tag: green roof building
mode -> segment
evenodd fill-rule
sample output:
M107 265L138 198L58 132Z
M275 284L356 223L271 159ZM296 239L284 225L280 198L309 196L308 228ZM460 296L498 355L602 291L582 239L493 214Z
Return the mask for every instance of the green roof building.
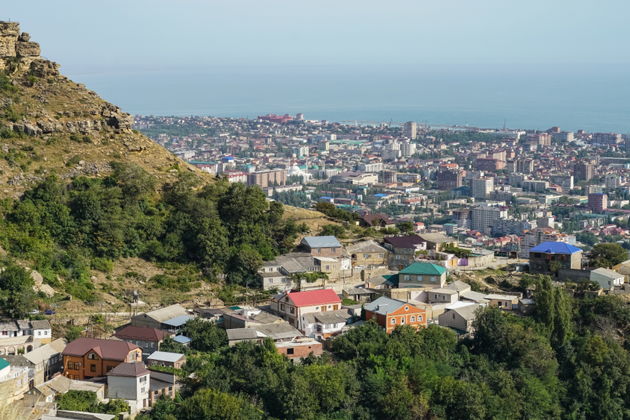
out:
M414 262L399 272L398 279L398 288L414 288L427 287L438 288L443 287L446 283L446 277L447 271L445 267L436 264L425 262Z

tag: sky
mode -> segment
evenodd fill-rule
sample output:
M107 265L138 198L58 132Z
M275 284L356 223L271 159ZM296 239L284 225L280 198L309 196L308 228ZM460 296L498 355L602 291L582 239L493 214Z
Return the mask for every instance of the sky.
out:
M91 1L87 0L22 0L3 3L0 18L15 20L40 43L46 56L63 64L67 72L118 72L163 69L245 66L391 66L478 65L499 64L556 66L577 63L597 63L601 65L630 64L630 54L627 18L630 14L630 3L626 0L378 0L129 0Z
M254 116L266 113L305 112L307 118L372 121L418 121L443 124L467 124L490 127L507 125L516 128L542 128L556 124L569 129L613 130L630 133L630 70L630 31L627 24L630 8L629 0L188 0L6 0L0 9L0 19L18 21L42 47L43 56L62 64L62 72L133 114Z

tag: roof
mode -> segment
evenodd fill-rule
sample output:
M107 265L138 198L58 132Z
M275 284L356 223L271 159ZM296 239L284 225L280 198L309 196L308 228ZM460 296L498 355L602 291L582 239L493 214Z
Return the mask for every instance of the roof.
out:
M544 242L530 249L530 253L538 253L561 254L565 254L569 255L577 252L581 252L581 249L572 245L562 242Z
M416 248L416 246L426 242L417 235L408 235L406 236L400 236L386 237L384 240L385 242L391 244L395 248Z
M131 362L129 363L122 363L118 365L107 373L107 376L116 376L133 377L137 377L146 375L150 373L143 362Z
M307 314L312 316L316 322L323 324L334 324L347 323L348 319L352 317L346 310L339 310L341 311L336 311L319 313Z
M67 345L62 354L70 356L82 356L92 350L102 358L108 360L118 360L123 361L131 351L139 348L139 347L131 343L123 341L110 339L78 338Z
M5 368L9 366L10 366L10 364L6 359L2 358L0 358L0 370Z
M174 341L181 344L187 344L191 342L192 340L192 339L186 336L182 335L178 335L178 336L173 337L173 341Z
M364 310L377 313L382 315L386 315L397 310L401 307L408 303L393 299L383 296L382 296L370 303L364 305Z
M460 315L463 318L467 320L471 320L475 318L475 313L480 306L481 305L473 304L472 305L468 305L456 308L450 309Z
M487 302L486 295L482 293L473 291L472 290L468 290L466 291L460 292L460 298L472 301L479 303Z
M593 273L594 274L598 275L611 279L618 279L624 277L624 275L617 272L613 270L608 269L601 267L603 268L598 268L590 272L592 278Z
M457 291L449 288L435 288L428 291L432 293L437 293L450 295L454 295L458 293Z
M354 253L375 252L384 253L387 251L373 240L366 240L347 246L346 249L350 254Z
M446 243L455 242L455 239L449 237L441 233L424 233L419 235L422 239L428 242L435 243Z
M184 357L184 354L171 352L156 351L149 356L147 360L153 360L171 362L176 362L180 360Z
M35 349L30 352L24 354L24 357L30 362L36 365L47 360L56 355L62 352L65 348L67 343L65 339L60 338L47 344Z
M51 326L48 320L32 320L30 322L32 329L40 330L45 329L51 329Z
M267 335L261 332L254 328L235 328L226 330L227 336L229 341L238 340L254 340L267 337Z
M166 334L164 331L149 327L141 327L130 325L128 325L123 328L115 333L115 337L125 340L139 340L144 341L157 342L161 341L165 338Z
M309 291L287 293L287 297L292 301L294 305L299 307L304 306L309 306L326 304L331 303L340 303L341 301L333 289L321 289Z
M341 247L340 243L335 236L308 236L303 238L302 243L306 245L311 249L316 248L334 248Z
M181 315L186 315L187 313L186 309L182 306L178 304L174 304L169 306L152 311L146 313L141 315L147 316L159 322L163 322Z
M399 274L405 274L428 275L441 275L446 272L446 268L442 266L431 263L421 262L416 262L402 269Z
M446 286L447 289L456 290L454 291L461 292L471 290L471 286L463 281L457 280L447 285Z
M189 320L193 319L193 317L189 315L181 315L176 317L175 317L162 322L164 324L174 327L180 327L186 324Z

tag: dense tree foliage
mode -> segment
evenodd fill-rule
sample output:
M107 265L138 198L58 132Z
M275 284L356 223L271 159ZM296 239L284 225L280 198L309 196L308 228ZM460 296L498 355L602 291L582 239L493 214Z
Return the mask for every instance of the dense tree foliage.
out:
M189 353L186 370L196 374L186 380L179 401L161 401L147 418L165 420L197 418L236 418L240 415L255 418L310 419L472 419L627 418L630 413L630 364L625 336L630 328L630 308L619 298L611 295L577 301L553 285L548 277L530 276L529 287L535 289L536 309L532 317L522 317L494 308L481 309L474 324L475 336L461 339L448 329L433 326L417 332L409 327L400 327L389 336L374 323L368 322L333 340L328 354L321 357L310 357L297 365L277 353L271 340L261 344L243 343L230 347L213 340L212 350Z
M591 265L596 268L599 267L611 268L616 265L628 259L628 251L619 244L615 243L601 243L594 246L591 252Z
M34 302L33 281L29 274L25 269L14 264L8 264L0 273L0 309L5 313L14 319L24 318L34 307Z
M98 401L96 393L88 391L81 391L71 390L63 394L60 394L57 398L57 408L61 410L80 411L96 413L112 414L116 415L120 413L128 413L130 408L128 403L126 401L119 399L110 399L106 404Z
M163 191L156 191L154 178L138 167L127 164L113 164L113 172L106 179L77 177L68 184L54 177L49 177L23 195L20 200L5 203L1 210L5 217L0 223L0 243L13 255L32 260L48 282L56 285L58 274L64 280L63 285L70 294L87 301L94 298L93 287L89 273L90 268L111 270L111 261L121 257L139 256L152 261L195 263L210 280L224 274L230 283L253 286L258 282L257 270L263 262L291 249L297 234L305 228L282 219L283 209L281 204L267 201L260 188L219 181L203 187L197 186L195 177L182 175L178 181L166 186Z

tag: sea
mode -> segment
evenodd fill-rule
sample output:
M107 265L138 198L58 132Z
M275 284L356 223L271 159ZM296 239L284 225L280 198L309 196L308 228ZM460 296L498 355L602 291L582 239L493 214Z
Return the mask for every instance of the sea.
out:
M573 131L582 129L593 132L609 132L630 133L630 70L624 65L571 64L550 66L543 63L533 64L439 65L409 66L378 63L372 66L223 66L189 69L151 69L123 71L77 71L68 75L128 112L141 115L194 115L254 118L268 113L285 114L304 113L305 118L350 123L398 123L413 121L430 125L453 125L485 128L544 129L554 126Z

